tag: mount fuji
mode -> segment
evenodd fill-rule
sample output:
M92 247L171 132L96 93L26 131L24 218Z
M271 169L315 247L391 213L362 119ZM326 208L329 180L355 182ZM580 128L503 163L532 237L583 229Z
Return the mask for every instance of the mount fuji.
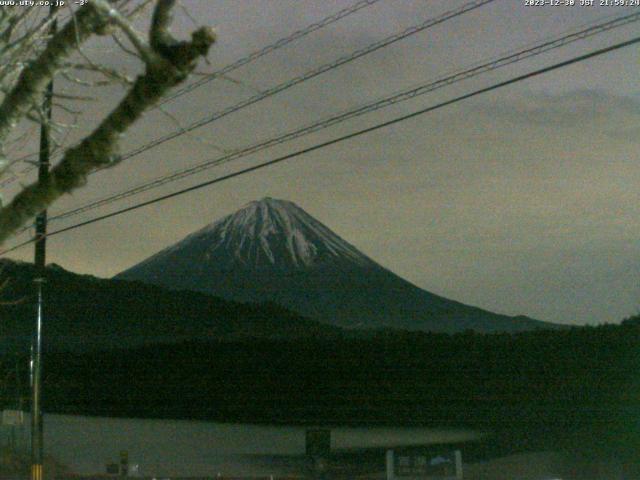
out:
M117 275L117 279L134 280L174 289L199 291L242 302L273 302L320 321L345 327L366 328L388 327L392 328L453 333L471 329L481 332L511 332L543 328L552 328L556 325L520 316L513 317L494 313L438 296L417 287L375 262L292 202L267 198L247 204L238 211L215 222Z

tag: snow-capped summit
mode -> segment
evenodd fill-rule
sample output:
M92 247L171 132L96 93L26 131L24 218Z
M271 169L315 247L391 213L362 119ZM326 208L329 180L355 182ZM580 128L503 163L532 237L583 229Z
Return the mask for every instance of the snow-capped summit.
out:
M217 268L222 264L230 268L234 265L257 268L274 267L287 269L309 267L336 260L346 261L362 266L371 265L375 263L292 202L265 197L261 200L250 202L235 213L227 216L201 229L159 255L169 254L177 250L194 249L202 256L202 261L209 262L215 258Z
M481 331L509 331L531 329L545 324L523 317L510 317L489 312L447 299L418 288L375 262L292 202L268 197L249 203L236 212L207 226L118 275L119 279L136 280L176 289L195 290L238 301L271 301L321 321L346 326L390 327L453 332L471 328Z

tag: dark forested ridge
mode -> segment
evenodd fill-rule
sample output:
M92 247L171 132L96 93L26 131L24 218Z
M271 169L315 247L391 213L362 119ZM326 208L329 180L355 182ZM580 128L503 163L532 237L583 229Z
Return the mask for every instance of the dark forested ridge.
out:
M623 452L639 441L640 397L640 326L635 319L621 325L523 333L518 335L469 333L456 335L391 332L372 333L370 338L270 340L194 342L148 346L131 350L78 354L49 352L46 363L45 388L45 411L62 413L274 423L375 424L471 427L494 433L501 442L519 449L564 446Z
M110 348L130 348L147 344L213 339L264 338L276 339L280 338L297 339L307 337L320 338L369 337L372 329L347 329L325 323L325 318L308 318L271 302L243 303L224 299L208 294L182 290L174 290L135 281L99 278L72 273L56 265L47 267L47 281L44 286L45 310L46 319L44 340L46 348L82 351ZM29 263L0 260L1 279L8 282L0 291L0 351L21 351L28 347L29 336L33 329L35 318L35 267ZM472 326L473 322L467 317L465 325Z
M154 343L211 338L276 337L331 336L339 333L340 329L308 319L274 304L246 304L225 300L209 295L187 291L174 291L137 282L102 279L87 275L77 275L53 264L47 268L47 281L44 286L46 319L44 340L46 348L82 351L108 348L131 347ZM37 272L32 264L1 260L2 278L8 281L1 293L0 310L0 347L5 351L19 351L28 347L28 338L33 328L35 319L35 290L33 279Z

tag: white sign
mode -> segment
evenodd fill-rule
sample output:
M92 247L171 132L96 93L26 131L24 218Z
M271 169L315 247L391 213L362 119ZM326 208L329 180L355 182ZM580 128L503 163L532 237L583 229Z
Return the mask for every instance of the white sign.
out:
M24 412L17 410L2 410L2 426L20 426L24 424Z
M388 450L386 456L387 476L387 480L462 480L462 466L461 453L459 450L443 454L434 454L432 450L428 450L424 448L413 448L409 449Z

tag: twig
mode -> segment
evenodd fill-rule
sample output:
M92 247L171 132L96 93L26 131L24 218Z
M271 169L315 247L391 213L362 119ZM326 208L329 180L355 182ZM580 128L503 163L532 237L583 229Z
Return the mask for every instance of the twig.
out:
M147 55L146 71L137 77L132 87L124 98L93 132L76 146L66 150L62 159L51 171L47 179L31 184L18 193L8 205L0 211L0 244L36 214L46 208L62 195L73 191L86 183L89 173L96 169L112 167L120 162L117 148L119 139L143 113L157 102L166 91L184 81L195 68L198 59L207 55L210 47L215 42L215 32L210 28L203 27L192 33L190 41L176 42L168 32L170 13L174 0L159 0L154 11L150 36L153 55ZM91 5L98 5L102 0L93 0ZM79 28L67 33L73 35ZM110 18L121 18L114 14Z

